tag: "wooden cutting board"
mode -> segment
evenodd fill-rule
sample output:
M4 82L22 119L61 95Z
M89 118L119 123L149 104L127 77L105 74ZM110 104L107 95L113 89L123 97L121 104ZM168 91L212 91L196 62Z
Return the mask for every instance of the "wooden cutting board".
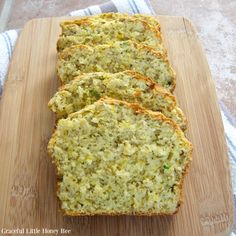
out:
M56 55L56 41L60 31L59 23L63 18L49 18L33 20L26 24L16 45L3 95L0 102L0 229L25 229L38 229L38 235L43 235L43 229L60 230L66 229L72 232L63 235L84 235L109 236L118 235L125 236L176 235L180 236L207 235L227 235L231 230L233 222L233 206L230 173L223 127L213 82L206 59L193 26L187 19L180 17L159 16L170 59L177 74L177 85L176 92L179 102L189 121L187 136L192 142L194 147L193 161L184 185L185 197L179 213L173 216L165 217L135 217L129 216L109 217L105 216L85 217L63 217L59 210L55 192L55 175L53 167L47 154L47 144L54 126L54 116L47 107L47 103L58 87L55 71Z

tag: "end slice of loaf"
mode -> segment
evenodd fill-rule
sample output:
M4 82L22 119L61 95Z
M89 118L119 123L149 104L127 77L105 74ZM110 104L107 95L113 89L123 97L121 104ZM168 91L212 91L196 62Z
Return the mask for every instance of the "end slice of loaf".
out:
M175 87L175 74L165 54L155 50L150 47L130 41L125 41L121 42L116 42L111 44L99 45L92 47L84 45L77 45L67 48L60 53L57 65L57 72L62 83L67 83L75 77L83 73L96 72L108 72L115 73L127 70L134 70L152 79L157 83L170 91L173 91Z
M185 137L178 125L160 113L153 112L142 108L138 105L107 98L86 107L78 112L69 115L67 119L59 120L57 127L48 145L48 149L59 174L57 195L61 203L61 208L66 215L91 215L98 214L117 215L122 214L147 215L172 214L177 211L181 201L183 181L187 168L191 160L192 145Z
M123 41L130 40L150 46L158 50L165 52L164 47L162 43L162 37L160 31L150 25L145 21L139 18L129 18L125 17L121 18L116 18L113 20L105 21L100 18L89 17L71 21L62 22L61 25L62 32L57 43L57 47L58 51L60 51L67 47L78 44L92 45L103 44L108 44L112 42L119 41Z
M139 73L132 71L124 71L116 74L101 72L88 73L77 77L69 83L61 87L57 93L52 97L48 104L50 109L55 112L58 118L65 117L72 113L81 109L85 106L93 103L102 97L106 96L117 99L124 100L131 103L135 102L148 109L161 112L166 116L173 119L181 128L182 130L186 130L186 119L182 111L176 104L176 98L169 92L155 83L155 82Z

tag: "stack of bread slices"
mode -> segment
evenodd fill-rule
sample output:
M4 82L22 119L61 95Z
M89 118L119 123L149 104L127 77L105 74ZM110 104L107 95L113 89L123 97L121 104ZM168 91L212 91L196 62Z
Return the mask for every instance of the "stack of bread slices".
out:
M176 213L181 202L183 180L191 160L192 150L192 145L185 137L184 132L187 128L186 119L173 94L176 82L176 77L168 59L166 48L163 44L160 24L154 17L142 15L130 15L115 13L108 13L60 23L62 31L57 43L58 54L57 73L62 85L49 102L49 108L56 114L57 120L56 128L48 144L48 150L57 171L58 188L57 193L62 211L67 215L73 216L102 214L111 215L152 215L171 214Z

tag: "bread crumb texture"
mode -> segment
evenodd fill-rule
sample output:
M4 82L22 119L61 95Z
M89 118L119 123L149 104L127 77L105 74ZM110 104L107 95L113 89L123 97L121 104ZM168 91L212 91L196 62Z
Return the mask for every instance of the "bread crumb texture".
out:
M77 45L67 48L60 53L57 65L57 72L62 83L67 83L75 77L83 73L96 72L108 72L115 73L127 70L134 70L154 80L154 81L168 90L173 91L175 87L175 74L165 54L150 47L130 41L119 41L111 44L101 45L97 45L93 47L84 45Z
M71 81L60 89L51 99L49 102L50 109L57 114L57 118L65 117L68 115L81 109L87 105L89 105L103 97L106 96L117 99L124 100L131 103L136 102L148 109L155 111L161 112L168 117L171 118L184 130L186 129L186 119L182 111L177 107L175 98L171 93L159 86L153 81L136 72L130 71L124 71L116 74L101 72L97 72L84 74Z
M142 43L149 46L153 47L159 50L165 52L164 47L162 43L162 37L160 31L150 25L145 21L138 18L130 18L124 17L108 21L101 18L98 19L94 18L83 18L78 20L70 21L65 22L61 23L62 32L59 38L57 43L57 47L58 51L60 51L67 47L78 44L84 44L92 46L96 44L109 44L116 41L121 41L132 40L138 43Z
M177 211L181 199L182 183L186 169L191 159L192 146L177 125L160 113L151 112L142 108L136 104L131 104L117 100L106 98L87 106L83 109L68 116L68 118L59 120L57 127L48 145L48 150L56 166L59 175L58 190L57 195L61 202L61 208L67 215L112 214L171 214Z

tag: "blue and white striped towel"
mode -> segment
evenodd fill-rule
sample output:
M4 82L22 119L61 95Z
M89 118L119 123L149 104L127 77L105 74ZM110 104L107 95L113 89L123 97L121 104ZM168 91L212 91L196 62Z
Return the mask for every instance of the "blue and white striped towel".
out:
M148 0L113 0L104 4L91 6L87 8L71 12L69 15L74 16L84 16L98 14L104 12L119 12L132 14L137 13L142 13L151 15L155 13L154 12ZM223 103L220 103L222 116L225 130L225 134L228 146L229 156L232 168L232 176L234 195L235 207L236 205L236 122L227 110ZM0 95L1 95L6 77L8 67L16 41L18 37L20 30L10 30L0 34ZM236 224L234 227L234 232L236 232Z

